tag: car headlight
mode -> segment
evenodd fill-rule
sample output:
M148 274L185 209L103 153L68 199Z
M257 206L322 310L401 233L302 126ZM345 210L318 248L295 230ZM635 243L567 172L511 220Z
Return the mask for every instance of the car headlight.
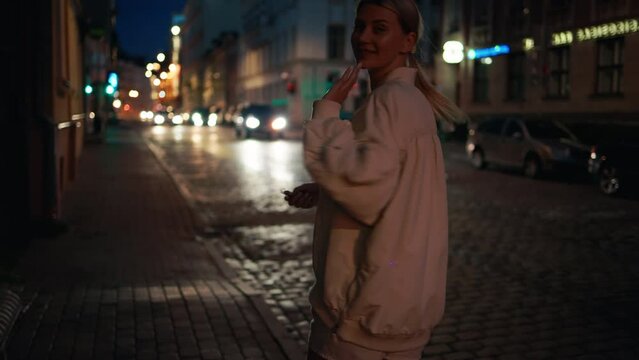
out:
M251 129L256 129L260 124L260 120L253 116L249 116L246 120L246 126Z
M174 115L172 119L172 123L176 125L182 125L184 120L183 121L183 117L180 115Z
M196 112L192 114L191 117L194 122L197 121L203 121L202 115L200 113Z
M274 130L280 130L284 129L287 125L287 119L282 116L275 118L272 123L271 126Z
M204 123L202 118L201 117L197 118L193 117L192 121L195 126L199 127L203 126Z
M207 125L211 127L215 126L217 123L218 115L214 113L210 113L208 117Z

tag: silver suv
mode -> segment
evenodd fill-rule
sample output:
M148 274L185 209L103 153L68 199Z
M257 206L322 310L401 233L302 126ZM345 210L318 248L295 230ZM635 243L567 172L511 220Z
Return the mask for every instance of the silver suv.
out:
M580 142L576 136L567 128L557 121L542 119L526 119L519 117L494 117L470 124L466 145L466 152L473 166L479 169L485 168L489 164L520 168L526 176L532 178L539 177L542 173L559 170L577 171L584 174L587 170L589 154L589 147Z

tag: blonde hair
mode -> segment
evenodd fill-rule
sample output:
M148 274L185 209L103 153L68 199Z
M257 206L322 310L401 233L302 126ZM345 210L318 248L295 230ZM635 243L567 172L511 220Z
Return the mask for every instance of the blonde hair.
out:
M423 67L419 62L415 54L417 49L417 45L422 38L424 29L424 22L421 14L414 0L359 0L356 7L357 11L363 4L369 4L384 7L396 13L403 30L406 34L413 32L417 34L417 38L416 45L412 53L408 55L408 65L417 69L417 75L415 85L423 94L430 103L437 119L443 121L451 125L455 123L464 123L467 119L467 115L452 101L438 91L433 85L428 78Z

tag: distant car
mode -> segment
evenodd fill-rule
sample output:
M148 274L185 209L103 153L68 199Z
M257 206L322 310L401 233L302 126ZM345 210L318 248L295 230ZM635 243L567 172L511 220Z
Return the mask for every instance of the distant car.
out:
M265 135L270 139L282 137L284 131L288 125L288 121L286 117L272 106L268 104L251 104L242 108L235 116L235 130L238 138L249 138L257 134Z
M494 117L470 125L466 145L466 152L473 166L480 169L492 164L520 168L525 176L535 178L546 172L566 170L586 174L589 154L589 147L581 142L570 130L557 121L539 118L507 117Z
M588 169L589 173L593 175L601 192L607 195L615 195L639 189L639 137L635 133L633 139L630 134L625 139L615 140L609 140L592 147L591 150Z

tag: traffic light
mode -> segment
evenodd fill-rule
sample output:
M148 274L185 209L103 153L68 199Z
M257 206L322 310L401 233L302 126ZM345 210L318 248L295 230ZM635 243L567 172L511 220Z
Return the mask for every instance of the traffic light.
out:
M119 82L118 74L114 72L109 72L107 75L107 83L106 88L105 90L108 95L114 95L118 88Z
M286 89L289 94L293 94L296 92L297 86L296 81L294 80L289 80L286 85Z

